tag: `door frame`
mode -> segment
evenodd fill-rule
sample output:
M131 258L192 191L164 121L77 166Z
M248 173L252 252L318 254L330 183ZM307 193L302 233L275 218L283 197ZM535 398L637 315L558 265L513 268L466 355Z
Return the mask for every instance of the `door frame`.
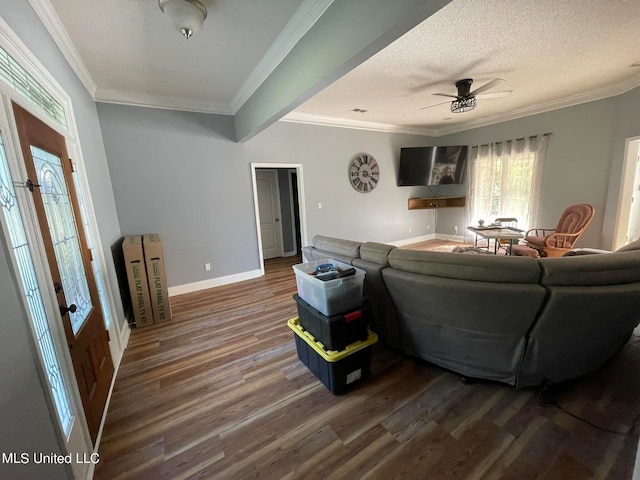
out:
M78 195L82 200L81 225L89 236L94 261L98 268L91 271L99 285L101 297L100 307L109 318L108 330L111 340L109 344L115 369L98 435L95 444L91 441L64 333L62 322L55 321L59 316L58 303L51 282L51 275L46 260L44 244L34 224L35 215L33 201L21 187L15 189L31 257L50 331L54 349L60 365L60 373L65 379L73 417L71 429L67 437L55 413L55 402L48 382L47 369L43 362L14 253L9 251L11 266L25 312L24 320L31 335L33 361L39 373L44 395L50 405L52 424L63 451L89 455L96 452L99 444L107 409L117 372L130 332L124 319L118 318L109 274L100 236L71 100L62 87L0 16L0 46L62 106L66 117L66 127L51 119L41 107L35 105L7 83L0 81L0 126L6 134L4 138L9 168L15 183L26 178L26 168L23 159L11 102L16 103L64 137L69 155L74 161L74 183ZM72 462L71 467L75 478L91 478L95 465ZM8 247L12 242L6 230L3 235Z
M625 245L630 215L631 201L634 185L634 180L640 143L640 136L626 138L624 153L616 217L614 228L612 251ZM634 148L631 148L633 144Z
M259 208L257 190L256 169L295 169L297 175L298 189L298 200L300 216L300 227L301 241L303 245L307 244L307 234L306 215L303 172L303 168L302 164L296 163L250 163L254 206L256 233L257 238L256 247L259 257L261 276L265 276L264 259L262 248L262 241L260 228Z

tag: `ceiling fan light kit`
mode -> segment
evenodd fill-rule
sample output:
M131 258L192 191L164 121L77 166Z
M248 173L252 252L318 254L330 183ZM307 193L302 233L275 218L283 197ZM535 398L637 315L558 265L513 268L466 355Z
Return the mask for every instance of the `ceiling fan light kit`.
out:
M496 78L476 89L471 92L471 86L474 80L470 78L459 80L455 83L457 91L457 95L446 93L434 93L433 95L455 98L450 104L450 112L458 113L468 112L474 110L477 105L477 101L476 97L495 98L505 96L513 91L507 91L484 93L485 91L490 89L505 82L505 80L500 78ZM442 104L430 105L432 106L422 107L421 109L431 108Z
M172 19L174 26L184 37L188 39L200 30L207 15L207 10L204 4L197 0L158 0L158 5L162 12Z
M451 102L451 112L456 113L461 113L470 111L476 108L477 104L476 97L468 97L455 100Z

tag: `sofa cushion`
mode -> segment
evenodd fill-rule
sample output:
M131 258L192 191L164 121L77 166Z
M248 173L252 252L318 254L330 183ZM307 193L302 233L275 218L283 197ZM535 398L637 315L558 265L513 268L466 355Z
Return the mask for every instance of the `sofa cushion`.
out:
M360 258L364 260L385 266L389 266L388 257L389 252L395 248L395 246L373 242L366 242L360 246Z
M361 242L354 241L343 239L324 236L320 235L317 235L313 237L312 243L316 249L336 254L344 257L359 258L360 254L359 254Z
M543 258L539 260L542 273L541 282L542 286L583 286L616 285L640 282L640 250L620 252L596 255L581 255L557 258Z
M525 387L539 384L545 381L555 383L582 375L599 367L615 354L627 341L640 319L640 284L595 286L551 286L543 309L538 315L538 319L530 333L524 359L518 376L517 387ZM607 254L602 256L611 256L616 254Z
M518 368L523 355L526 342L526 335L543 303L546 292L537 282L525 283L510 282L504 283L445 278L386 268L381 271L396 310L404 351L410 354L471 377L485 378L514 384ZM483 255L474 256L447 254L451 256L466 258L487 258Z
M444 252L418 251L396 248L389 253L389 266L403 271L439 277L472 281L503 283L539 283L540 271L536 258L524 257L487 255L462 255Z

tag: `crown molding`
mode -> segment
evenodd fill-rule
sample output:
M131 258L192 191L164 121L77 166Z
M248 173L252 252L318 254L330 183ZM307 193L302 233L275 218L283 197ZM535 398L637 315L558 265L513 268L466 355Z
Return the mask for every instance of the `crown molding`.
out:
M285 121L343 128L349 128L383 132L402 133L435 137L447 135L518 119L551 111L620 95L640 86L640 73L614 85L589 92L566 97L562 99L516 110L504 114L500 114L443 128L435 129L426 127L384 124L311 114L291 112L280 120Z
M423 136L434 136L437 131L426 128L377 123L333 117L312 114L298 113L294 111L281 118L280 121L295 123L311 124L315 125L356 129L380 132L395 133Z
M85 88L94 100L97 86L90 74L85 64L82 60L76 48L63 25L52 6L49 0L29 0L30 4L40 19L69 64Z
M251 96L289 53L299 41L324 13L334 0L304 0L284 28L247 78L240 87L230 103L234 113L238 111L241 107Z
M234 115L229 106L225 104L194 99L187 99L179 97L156 96L145 94L139 94L115 90L98 88L94 97L96 102L162 109L221 115Z

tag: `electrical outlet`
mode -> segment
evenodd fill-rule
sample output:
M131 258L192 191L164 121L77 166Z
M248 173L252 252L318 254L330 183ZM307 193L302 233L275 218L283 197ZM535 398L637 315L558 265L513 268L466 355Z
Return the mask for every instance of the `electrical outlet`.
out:
M410 233L412 233L412 229L410 226L408 229L409 234Z
M430 224L427 224L427 231L430 231Z
M211 269L211 264L209 263L205 263L204 266L205 271L210 271Z
M458 226L456 225L453 226L454 232L457 236L458 230Z

